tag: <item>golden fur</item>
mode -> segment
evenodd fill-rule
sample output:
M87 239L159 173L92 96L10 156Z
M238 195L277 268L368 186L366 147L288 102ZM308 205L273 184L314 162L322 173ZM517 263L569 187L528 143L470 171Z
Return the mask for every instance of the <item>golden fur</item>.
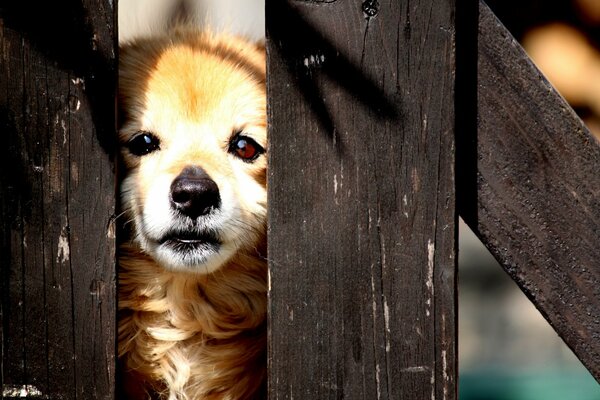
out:
M227 151L227 144L233 133L242 131L266 148L265 50L238 38L179 29L163 36L140 40L125 46L121 51L119 92L122 153L126 169L121 187L122 203L132 236L121 246L119 281L119 354L123 375L122 382L127 399L226 399L231 400L260 398L265 386L267 281L266 249L266 162L264 155L252 162L237 159ZM220 250L205 263L190 265L169 259L155 242L153 236L165 231L164 220L171 218L171 213L163 207L166 189L182 170L191 165L201 166L219 187L228 219L216 228L223 242ZM160 150L141 156L130 154L126 144L141 131L150 132L160 140Z

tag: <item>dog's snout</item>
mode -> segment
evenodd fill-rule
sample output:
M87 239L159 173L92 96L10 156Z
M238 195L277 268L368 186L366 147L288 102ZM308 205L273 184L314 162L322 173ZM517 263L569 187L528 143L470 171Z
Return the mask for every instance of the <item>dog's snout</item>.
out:
M221 201L218 186L205 171L201 167L191 166L184 169L173 181L170 189L171 203L174 208L183 214L191 218L196 218L199 216L208 214L210 211L219 207Z

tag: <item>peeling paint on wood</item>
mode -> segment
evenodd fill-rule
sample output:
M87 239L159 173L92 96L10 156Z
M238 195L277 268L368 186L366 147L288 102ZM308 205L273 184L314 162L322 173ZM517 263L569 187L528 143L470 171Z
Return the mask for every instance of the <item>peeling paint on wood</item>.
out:
M56 262L61 264L69 261L70 257L70 248L68 234L64 228L59 237L58 242L57 257Z
M36 398L43 397L42 392L33 385L16 385L4 384L2 392L2 398Z

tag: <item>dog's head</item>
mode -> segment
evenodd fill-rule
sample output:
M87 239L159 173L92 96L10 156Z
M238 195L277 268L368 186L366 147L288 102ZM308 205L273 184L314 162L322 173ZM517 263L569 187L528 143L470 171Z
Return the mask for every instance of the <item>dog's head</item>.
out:
M133 236L142 249L166 268L207 273L217 270L237 252L251 250L264 238L266 227L266 108L264 51L260 47L235 38L183 31L176 31L166 37L140 40L121 49L119 82L122 153L126 169L121 189L123 207L133 226Z

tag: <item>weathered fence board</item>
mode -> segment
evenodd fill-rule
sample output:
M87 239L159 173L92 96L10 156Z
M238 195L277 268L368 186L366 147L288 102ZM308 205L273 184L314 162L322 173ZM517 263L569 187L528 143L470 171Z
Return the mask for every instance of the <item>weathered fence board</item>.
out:
M453 1L289 1L271 0L267 2L267 32L270 154L269 185L269 255L270 265L269 390L271 399L455 399L456 384L454 153L454 40Z
M462 176L461 186L476 197L461 203L461 214L470 226L594 376L600 381L600 242L600 146L571 109L533 65L521 48L486 6L481 2L479 13L477 96L477 129L471 132L472 137L463 137L461 143L474 148L470 159L460 160L477 167L477 174Z
M115 68L114 11L112 1L73 1L57 2L4 2L0 7L0 129L4 143L0 148L0 233L2 370L0 383L3 398L20 397L63 399L112 399L114 394L115 316L116 306L113 220L115 199L114 170L109 156L115 126L114 111Z

